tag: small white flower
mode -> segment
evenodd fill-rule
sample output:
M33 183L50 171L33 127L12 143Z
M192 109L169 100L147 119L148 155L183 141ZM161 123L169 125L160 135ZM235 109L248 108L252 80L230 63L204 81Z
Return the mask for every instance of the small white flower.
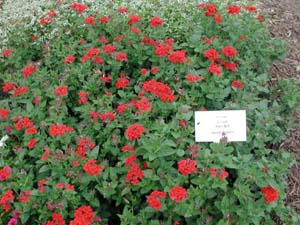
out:
M0 147L6 146L5 145L5 141L6 141L10 138L8 137L10 136L6 135L2 137L0 141Z

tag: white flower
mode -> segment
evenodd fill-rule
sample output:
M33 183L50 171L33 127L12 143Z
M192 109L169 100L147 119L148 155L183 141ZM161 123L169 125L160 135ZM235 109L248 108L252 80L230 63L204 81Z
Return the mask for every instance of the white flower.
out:
M5 141L9 139L9 137L10 136L6 135L2 137L0 141L0 147L6 146L5 145Z

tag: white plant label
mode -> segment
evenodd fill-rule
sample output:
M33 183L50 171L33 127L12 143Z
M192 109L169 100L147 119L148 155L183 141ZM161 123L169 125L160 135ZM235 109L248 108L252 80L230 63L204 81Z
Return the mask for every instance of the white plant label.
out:
M223 138L227 138L227 142L239 142L247 140L246 129L246 110L221 110L219 111L199 111L195 112L195 136L196 142L219 142Z

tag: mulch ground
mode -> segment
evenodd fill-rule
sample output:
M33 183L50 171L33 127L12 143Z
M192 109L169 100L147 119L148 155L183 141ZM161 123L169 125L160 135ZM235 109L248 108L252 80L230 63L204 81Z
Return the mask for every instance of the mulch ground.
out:
M267 19L271 34L275 37L281 38L287 41L289 48L284 59L283 60L274 62L269 71L272 75L274 81L281 79L290 78L300 79L300 0L266 0L261 2L261 8L267 17ZM280 149L286 150L293 153L298 162L291 170L287 179L289 185L286 191L287 196L286 203L300 213L300 123L291 130L287 139L280 145ZM300 120L300 113L299 111L294 115Z

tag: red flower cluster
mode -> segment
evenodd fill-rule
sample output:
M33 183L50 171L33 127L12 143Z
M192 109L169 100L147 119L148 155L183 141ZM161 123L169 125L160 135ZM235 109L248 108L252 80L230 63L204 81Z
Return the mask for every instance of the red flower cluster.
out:
M101 51L97 48L90 48L86 53L86 54L82 56L81 62L84 63L89 59L93 62L95 62L97 64L101 64L103 61L103 59L99 56L100 52Z
M27 77L36 72L36 68L32 65L27 65L29 66L24 67L22 72L23 76L27 78Z
M44 150L44 152L41 159L42 161L46 161L48 158L50 154L50 150Z
M131 25L140 21L141 17L138 15L130 15L128 20L128 24Z
M117 11L122 14L123 13L127 13L128 11L128 9L123 7L120 7L120 9L119 7Z
M69 225L89 225L94 222L94 218L95 214L90 206L81 206L81 207L75 210L74 214L74 218L70 223Z
M76 150L75 154L79 156L85 156L87 150L93 149L96 145L96 144L92 142L90 138L82 138L79 142L77 146L77 150Z
M150 27L153 28L158 27L163 25L163 21L160 17L156 16L157 17L152 17L150 20Z
M67 55L69 56L65 57L64 62L66 64L70 64L74 62L75 58L73 55Z
M176 186L172 188L171 187L169 194L171 199L177 203L181 202L183 199L187 199L187 193L186 189L180 186Z
M39 20L40 25L49 24L53 21L52 20L51 18L47 16L48 17L44 17Z
M8 179L11 175L12 171L12 168L10 166L6 166L1 169L0 170L0 181Z
M207 69L207 71L213 74L213 75L220 76L222 75L222 68L219 64L215 63L212 63Z
M98 176L100 172L105 168L101 165L96 164L96 159L92 159L88 160L84 165L83 168L85 171L87 173L93 176Z
M94 111L90 111L89 114L91 118L91 119L93 122L97 122L98 119L102 120L101 121L105 123L109 121L112 121L116 119L116 115L113 113L112 112L100 113Z
M127 62L128 61L127 54L122 52L119 52L116 54L115 61L118 62L122 61Z
M205 16L213 16L217 13L217 9L216 5L212 4L207 4L206 6L205 4L203 8L205 9Z
M68 95L68 86L59 86L55 89L54 94L55 94L59 96L63 97Z
M181 174L186 175L188 175L192 173L197 173L197 162L194 160L188 158L186 159L181 160L177 163L178 167L178 170Z
M169 58L168 58L170 62L174 63L178 63L181 64L185 61L186 57L186 55L185 57L186 51L184 50L176 50L178 51L173 51L169 56Z
M95 25L96 24L95 19L93 16L88 16L90 17L86 17L84 21L86 23L84 24Z
M16 84L14 83L10 83L8 82L4 84L2 88L2 89L4 93L8 93L8 92L16 87Z
M2 197L0 199L0 203L5 212L8 212L9 211L11 207L10 204L14 199L15 198L12 190L7 190L9 191L6 191Z
M19 198L18 197L19 202L27 203L28 202L32 191L30 190L26 190L28 191L22 192L20 193Z
M209 60L214 61L218 59L218 52L214 49L209 49L207 50L203 53L204 57L208 58Z
M235 48L231 46L225 46L222 50L222 54L227 57L230 58L234 58L236 56L237 52Z
M83 12L88 9L88 6L85 5L81 3L76 2L70 5L70 9L71 9L75 10L78 14L84 13Z
M131 184L136 185L140 182L140 179L142 179L144 175L142 171L136 163L132 164L130 171L129 169L126 176L125 181L131 183Z
M146 112L152 109L152 105L149 103L147 98L142 98L142 99L136 102L135 101L134 107L139 110L145 112Z
M232 82L231 86L236 89L243 89L244 88L244 84L239 80L236 80L232 81Z
M236 5L231 5L227 6L227 13L230 14L239 14L241 9L241 7Z
M121 78L123 77L119 78L116 82L115 87L118 89L123 89L127 87L128 85L129 87L129 79L127 78Z
M18 117L13 119L14 121L15 123L16 121L15 126L16 130L21 130L26 128L33 127L34 125L34 123L27 117L22 118Z
M58 213L52 213L52 220L48 220L46 224L44 225L62 225L66 224L65 220L63 219L62 214Z
M141 30L139 28L135 27L131 27L131 32L139 35L141 32Z
M186 80L190 83L193 83L199 81L201 81L205 78L203 76L199 75L188 74L185 76Z
M99 20L101 24L104 24L108 22L109 21L109 17L107 16L102 16Z
M168 56L172 49L172 45L164 43L161 43L157 45L155 49L155 54L160 57L164 57Z
M146 131L145 130L144 127L140 124L133 124L131 125L127 128L125 134L126 132L126 135L127 139L132 141L133 140L139 139L142 133Z
M30 89L26 86L21 86L17 88L16 88L13 93L13 95L14 97L27 93L27 91Z
M229 174L223 167L219 172L219 179L222 180L228 177L229 175ZM218 174L218 170L215 168L211 168L209 169L210 175L212 178L216 178L217 174Z
M131 166L136 163L136 158L137 160L136 155L133 154L125 158L125 166Z
M159 97L161 101L166 102L171 102L175 100L175 97L172 91L169 86L160 82L158 82L154 80L144 82L142 87L143 91L148 92L150 92L155 96Z
M49 132L50 136L54 137L59 136L61 136L67 132L71 132L74 131L74 128L70 127L66 126L68 125L60 124L51 124L49 128Z
M79 104L83 104L87 102L88 102L88 93L84 91L79 91L81 92L77 92L79 93L77 94L79 98L78 101Z
M25 134L30 135L36 134L37 131L35 127L31 127L25 130Z
M3 108L1 109L0 107L0 120L4 120L8 118L9 114L9 110Z
M27 146L29 150L30 149L33 149L35 146L37 142L35 138L31 138L28 142Z
M277 190L270 186L266 186L268 187L263 187L262 186L261 191L264 195L264 198L265 202L270 204L271 203L279 199L279 195L278 190Z
M116 51L117 47L113 45L109 44L107 45L105 45L102 47L104 52L110 54L114 53Z
M166 193L161 191L155 190L151 192L147 199L147 204L148 202L149 206L158 211L161 209L162 205L160 201L160 198L164 198L166 197Z
M133 152L134 152L134 148L135 147L126 145L124 146L120 149L124 152L126 151Z
M12 49L6 49L2 51L2 56L6 58L8 58L11 53L12 55L13 51Z

